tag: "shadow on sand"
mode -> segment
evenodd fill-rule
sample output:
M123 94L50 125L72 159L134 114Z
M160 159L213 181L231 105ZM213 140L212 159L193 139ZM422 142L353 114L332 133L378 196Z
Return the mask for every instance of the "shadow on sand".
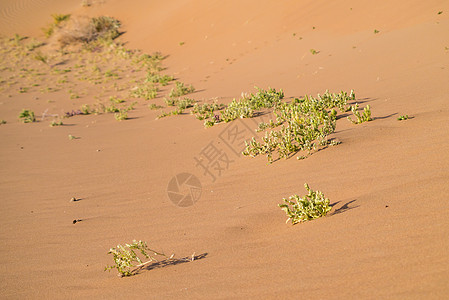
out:
M203 254L189 256L181 258L179 258L167 259L162 261L154 262L150 264L142 266L132 271L134 276L145 270L149 271L150 270L172 266L185 263L191 262L202 259L207 258L205 257L209 254L207 253L201 253Z
M352 203L356 201L356 199L355 199L346 203L337 209L330 213L330 216L342 213L355 208L359 207L359 205L353 206L348 206ZM341 202L339 201L331 205L332 207L336 206L336 205Z

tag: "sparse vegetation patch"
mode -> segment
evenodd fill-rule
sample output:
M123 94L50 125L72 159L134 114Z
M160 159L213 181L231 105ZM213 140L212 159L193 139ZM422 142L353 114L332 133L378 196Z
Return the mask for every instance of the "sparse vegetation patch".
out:
M292 225L302 222L311 220L326 216L328 212L332 209L329 199L325 197L321 191L314 191L310 188L308 184L304 184L308 194L302 197L295 194L287 198L283 199L284 203L277 205L283 210L284 210L288 217L287 222L291 221Z

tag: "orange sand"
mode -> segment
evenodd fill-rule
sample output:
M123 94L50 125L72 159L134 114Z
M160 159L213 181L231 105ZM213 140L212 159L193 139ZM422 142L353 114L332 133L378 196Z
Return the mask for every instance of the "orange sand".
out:
M288 159L267 165L265 158L234 157L234 162L214 182L195 165L194 158L211 142L217 143L226 125L204 129L202 123L188 114L155 120L156 112L141 108L132 113L133 119L118 123L110 115L84 116L69 119L72 126L50 128L47 121L24 125L16 120L21 108L34 105L38 114L45 109L45 104L36 104L30 95L0 96L0 117L9 123L0 126L0 242L0 297L4 299L45 298L183 298L412 299L444 299L449 293L449 218L449 83L449 6L448 1L322 1L205 1L122 1L114 0L94 1L91 7L82 7L80 1L30 0L5 0L0 3L0 35L11 36L15 33L42 38L41 28L49 22L51 13L68 13L113 16L122 21L127 47L166 54L166 72L197 88L192 98L203 101L218 97L221 102L227 102L245 92L253 92L254 85L285 90L287 97L354 89L361 105L369 104L373 112L374 122L354 125L341 118L334 134L343 144L318 152L304 160ZM179 256L207 253L206 257L193 262L145 271L135 276L121 279L102 269L113 261L106 253L110 247L134 239L145 240L153 247ZM331 216L294 226L285 223L285 214L276 205L293 193L304 194L303 182L324 192L334 205ZM171 178L182 171L195 174L202 182L202 195L195 205L183 208L172 205L165 190ZM398 122L397 116L409 114L414 119ZM67 140L68 133L82 138L74 141ZM75 203L68 201L75 196L83 199ZM316 56L309 53L312 48L320 51ZM72 219L83 219L74 226Z

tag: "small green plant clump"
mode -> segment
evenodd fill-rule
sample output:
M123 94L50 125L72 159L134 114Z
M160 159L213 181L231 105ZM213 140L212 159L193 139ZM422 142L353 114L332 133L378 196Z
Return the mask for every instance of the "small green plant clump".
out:
M314 49L310 49L311 54L314 55L318 54L320 52Z
M59 43L61 47L74 44L83 43L85 44L87 48L94 48L101 44L106 45L112 45L112 41L120 35L119 29L121 25L119 21L111 17L106 16L102 16L90 18L85 16L78 17L68 17L64 19L58 18L54 22L48 29L43 29L47 37L54 35Z
M81 137L72 136L74 135L69 134L68 136L69 140L81 139L79 138Z
M190 113L195 116L198 120L205 120L214 117L214 112L222 109L227 106L223 104L218 104L215 102L211 104L206 103L202 104L197 104L196 102L193 106L193 108Z
M158 83L164 86L168 85L170 82L174 80L174 77L170 75L161 75L157 73L149 71L146 80L146 82L154 83Z
M6 124L7 122L5 120L1 119L0 120L0 125Z
M326 216L326 215L332 208L330 205L330 201L324 195L321 191L315 191L311 190L308 184L303 184L308 192L308 194L300 198L297 194L291 196L287 199L285 198L283 199L284 203L277 205L287 214L288 218L286 222L291 221L293 226L294 225L301 222L307 221Z
M156 118L159 119L170 116L179 115L183 114L184 111L185 110L179 107L178 107L173 110L169 112L163 112Z
M364 109L363 113L361 115L360 112L358 110L358 105L357 103L353 106L351 106L351 110L353 114L356 118L356 120L352 120L351 117L348 116L347 118L351 123L356 124L360 124L366 122L372 121L371 114L370 105L367 105Z
M397 118L398 121L407 120L410 118L408 115L402 115Z
M48 64L48 56L44 54L43 54L39 51L35 53L34 58L35 59L42 62L42 63L47 64Z
M54 120L50 123L50 127L61 126L63 125L63 122L61 120L57 121L58 120Z
M54 14L52 15L53 19L53 23L52 23L46 28L44 28L42 29L44 33L47 38L51 36L54 32L56 28L57 28L65 21L69 20L70 16L70 14Z
M114 114L116 120L118 121L122 121L128 119L128 110L126 109L120 109L117 111L119 112Z
M21 113L19 115L19 119L24 123L31 123L36 121L35 115L33 111L29 110L23 109Z
M238 118L252 118L255 112L261 109L266 108L271 108L280 103L281 99L283 99L284 95L283 91L281 89L278 93L275 89L269 88L268 90L264 90L257 87L255 87L258 91L254 94L250 94L249 96L245 96L239 100L233 99L233 101L224 108L221 112L221 117L217 120L221 121L222 120L226 123L234 120Z
M148 83L146 84L142 84L137 86L131 90L131 96L137 98L141 98L146 100L150 100L156 98L159 90L157 86L156 86L152 83Z
M148 105L148 108L151 110L155 110L163 108L163 106L157 105L153 103L152 103Z
M192 93L195 91L195 88L191 85L186 86L184 83L177 81L175 83L175 87L170 91L169 96L171 98L176 97L180 97L187 94Z
M165 260L171 260L175 255L168 256L161 252L156 251L148 247L146 242L142 241L138 241L134 240L131 244L125 244L124 246L120 244L115 247L109 250L108 254L112 254L115 265L107 266L105 267L105 271L115 269L119 272L118 276L122 277L127 276L131 276L135 274L140 268L152 262L158 262L157 257L161 257ZM143 256L146 261L144 261L139 257L137 253L139 253Z

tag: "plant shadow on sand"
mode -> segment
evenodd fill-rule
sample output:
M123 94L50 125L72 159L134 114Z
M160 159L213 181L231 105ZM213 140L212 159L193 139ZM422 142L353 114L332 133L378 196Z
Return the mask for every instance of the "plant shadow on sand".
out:
M331 212L329 215L330 216L342 213L355 208L359 207L361 205L352 206L348 206L352 203L356 201L356 199L355 199L346 203L337 209ZM332 204L329 206L333 207L340 203L342 201L338 201L338 202Z
M176 265L190 262L194 262L194 261L206 258L208 254L208 252L197 255L191 256L187 256L182 258L174 259L169 259L161 261L155 262L151 264L143 266L133 271L133 275L137 275L141 273L144 269L145 270L149 271L154 269L167 267Z

